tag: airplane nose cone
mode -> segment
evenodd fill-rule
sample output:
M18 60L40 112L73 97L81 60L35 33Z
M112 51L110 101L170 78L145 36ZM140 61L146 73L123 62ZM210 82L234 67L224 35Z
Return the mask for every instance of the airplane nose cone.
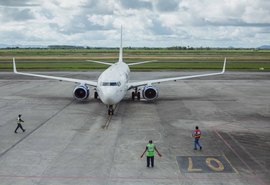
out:
M113 105L119 102L116 101L116 99L117 95L115 91L111 89L103 89L102 92L102 96L100 96L101 99L103 103L109 105Z
M108 105L112 105L116 104L116 103L112 97L104 97L102 101L106 104Z

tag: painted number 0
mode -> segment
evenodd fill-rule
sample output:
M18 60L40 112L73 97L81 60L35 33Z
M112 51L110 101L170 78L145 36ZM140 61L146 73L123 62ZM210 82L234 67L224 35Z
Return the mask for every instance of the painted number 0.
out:
M224 166L221 161L215 158L209 157L205 160L207 166L212 170L218 172L220 172L224 170ZM191 172L199 172L203 170L199 168L194 168L193 166L193 162L191 157L188 157L188 171ZM217 165L213 165L214 162Z
M206 162L207 166L213 170L214 171L218 171L219 172L224 170L224 166L218 159L214 158L206 158ZM217 165L217 167L212 165L212 161L214 161Z

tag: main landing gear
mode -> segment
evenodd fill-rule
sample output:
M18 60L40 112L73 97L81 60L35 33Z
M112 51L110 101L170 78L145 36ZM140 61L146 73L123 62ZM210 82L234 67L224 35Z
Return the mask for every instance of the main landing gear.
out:
M113 105L109 105L108 110L108 115L113 115L114 113Z
M97 99L98 98L98 94L95 90L94 94L94 98Z
M140 100L141 95L139 91L138 92L138 88L135 88L135 91L132 92L132 99L134 102L135 98L136 96L138 101L139 100Z

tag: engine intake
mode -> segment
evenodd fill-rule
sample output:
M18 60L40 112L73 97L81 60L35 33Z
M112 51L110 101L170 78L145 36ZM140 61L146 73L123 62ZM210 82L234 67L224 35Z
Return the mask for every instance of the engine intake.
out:
M158 89L156 87L147 85L147 86L144 87L142 91L142 93L143 97L147 100L156 100L154 99L158 98Z
M84 84L82 84L76 87L75 88L73 92L74 98L76 98L76 99L81 101L87 99L89 97L90 91L89 93L89 88Z

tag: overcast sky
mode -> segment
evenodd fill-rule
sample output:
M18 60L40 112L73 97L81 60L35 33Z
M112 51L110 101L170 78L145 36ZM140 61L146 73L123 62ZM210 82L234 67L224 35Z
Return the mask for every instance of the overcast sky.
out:
M0 0L0 44L45 45L51 45L60 44L105 47L114 47L119 46L120 28L122 24L123 28L123 46L145 47L190 46L197 47L227 47L231 46L236 47L256 47L266 44L270 44L270 0Z

